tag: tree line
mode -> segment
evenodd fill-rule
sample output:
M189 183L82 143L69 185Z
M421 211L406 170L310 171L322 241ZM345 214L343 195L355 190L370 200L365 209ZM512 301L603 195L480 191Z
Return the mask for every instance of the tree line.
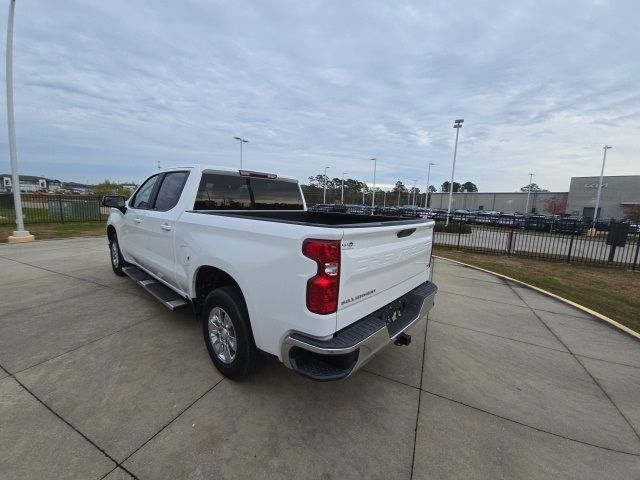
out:
M365 182L350 178L344 178L344 192L369 193L371 189ZM477 185L470 181L462 183L453 182L453 192L478 192ZM415 189L415 194L423 193L419 187L408 187L399 179L391 190L386 190L389 192L408 192L413 194ZM307 187L324 189L325 183L324 175L320 174L308 177ZM342 178L331 178L327 177L326 184L327 191L336 189L340 190L342 187ZM441 186L441 192L449 193L450 185L450 181L445 181ZM438 192L437 186L429 185L428 189L429 193L434 193ZM376 186L376 192L382 192L385 190Z
M342 191L343 179L336 177L332 178L326 177L326 203L339 203L344 198L344 204L370 204L372 200L372 188L365 182L350 178L344 178L344 192ZM419 187L407 186L399 179L390 190L375 186L375 205L397 206L412 205L424 206L426 201L426 194ZM325 199L325 179L323 173L308 177L307 185L302 184L302 188L309 203L322 203ZM478 192L477 186L472 182L468 181L464 183L453 182L453 192ZM449 192L450 182L446 181L440 186L441 192ZM428 192L433 193L438 192L438 188L434 185L429 185Z

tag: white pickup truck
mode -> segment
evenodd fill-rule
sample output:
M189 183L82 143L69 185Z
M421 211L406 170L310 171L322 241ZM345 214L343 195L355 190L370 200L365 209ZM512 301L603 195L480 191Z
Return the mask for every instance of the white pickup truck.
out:
M161 170L146 179L128 201L118 196L103 197L103 205L111 208L107 226L111 263L115 274L130 276L171 309L191 306L201 320L205 344L215 366L226 376L236 379L246 376L262 351L270 354L301 375L321 382L348 377L388 344L407 345L411 338L404 332L432 308L437 287L431 281L431 255L434 221L424 219L308 211L298 180L257 172L193 166Z

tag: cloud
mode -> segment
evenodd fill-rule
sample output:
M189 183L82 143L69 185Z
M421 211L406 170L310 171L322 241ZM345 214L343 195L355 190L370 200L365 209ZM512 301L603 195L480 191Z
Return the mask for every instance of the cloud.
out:
M34 0L17 4L14 55L15 110L21 171L73 180L142 179L161 161L163 165L187 163L238 164L236 134L249 139L244 156L247 167L306 178L329 164L334 171L367 181L372 175L370 158L378 157L378 183L392 185L396 180L426 182L427 163L433 162L432 183L439 185L450 176L454 140L453 119L466 118L460 137L456 180L475 182L481 190L516 191L535 171L537 184L553 190L566 190L571 176L598 174L603 143L613 144L607 174L638 174L640 141L640 35L636 26L640 17L640 4L617 2L585 2L579 10L572 2L541 3L527 0L510 6L498 1L461 6L448 2L383 2L181 1L98 2L79 0L54 3ZM0 170L9 170L5 118L0 125Z

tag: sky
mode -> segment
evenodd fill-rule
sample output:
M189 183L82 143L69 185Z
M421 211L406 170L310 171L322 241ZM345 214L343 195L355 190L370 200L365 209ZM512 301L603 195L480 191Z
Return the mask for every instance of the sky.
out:
M399 180L426 188L428 162L433 162L430 182L438 187L451 176L455 134L453 120L463 118L454 180L475 182L480 191L518 191L535 172L534 182L553 191L568 191L570 176L600 175L603 144L615 147L607 153L606 175L640 174L640 1L480 1L476 2L315 1L113 0L101 3L94 0L17 0L14 39L14 81L15 115L20 173L91 183L107 178L117 181L140 181L157 168L193 163L239 167L238 135L249 140L243 151L244 168L297 177L303 181L329 167L329 177L347 176L372 184L374 156L377 160L377 185L389 186ZM10 172L5 95L0 120L0 172ZM6 39L8 1L1 2L0 42ZM5 86L4 67L0 79Z

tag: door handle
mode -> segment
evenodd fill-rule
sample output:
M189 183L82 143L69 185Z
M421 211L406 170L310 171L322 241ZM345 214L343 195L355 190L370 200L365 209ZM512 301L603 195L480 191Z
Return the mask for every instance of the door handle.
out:
M170 231L172 230L172 226L166 223L162 223L164 224L161 224L161 228L166 231Z
M137 217L135 218L134 219L134 223L138 224L141 223L141 219Z
M416 228L412 228L408 229L405 229L400 231L396 234L398 238L408 237L409 236L413 234L416 230Z

